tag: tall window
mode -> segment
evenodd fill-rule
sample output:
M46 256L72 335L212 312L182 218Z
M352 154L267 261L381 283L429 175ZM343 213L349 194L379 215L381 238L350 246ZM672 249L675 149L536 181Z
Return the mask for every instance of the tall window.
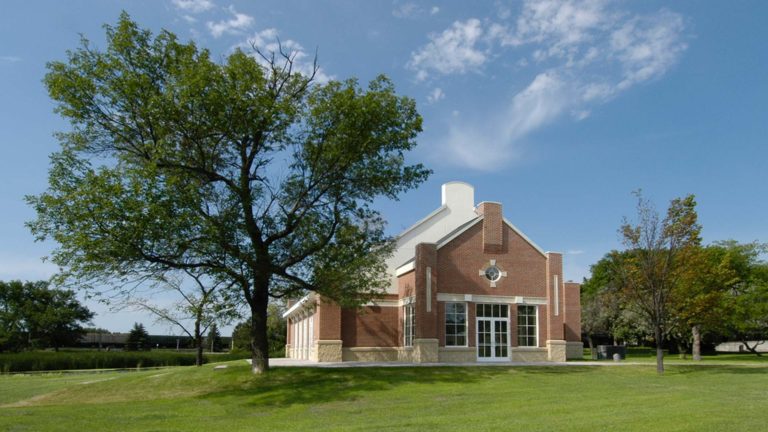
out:
M537 307L530 305L519 305L518 308L517 322L518 336L518 346L529 346L533 347L538 346L537 337Z
M467 319L466 321L467 309L466 303L449 303L451 302L445 304L445 346L467 346L467 339L466 335L467 331L466 327Z
M415 308L413 304L404 306L404 346L409 347L413 345L414 334L415 318Z

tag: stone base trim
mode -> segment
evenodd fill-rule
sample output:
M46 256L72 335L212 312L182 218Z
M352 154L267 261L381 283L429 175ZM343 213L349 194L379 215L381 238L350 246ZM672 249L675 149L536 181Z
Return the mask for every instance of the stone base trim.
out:
M316 340L316 349L312 351L315 356L312 360L320 362L340 362L343 360L342 345L342 340Z
M438 350L438 362L455 363L469 363L477 361L476 347L440 347Z
M413 343L414 357L414 362L419 363L434 363L438 362L439 355L438 354L438 347L439 343L438 339L414 339Z
M411 360L401 360L402 355L406 349L397 347L355 347L353 348L342 348L342 361L367 362L386 362L409 361ZM409 347L407 351L413 351Z
M572 359L577 360L583 359L584 353L584 346L582 342L570 341L566 343L566 358L571 361Z
M542 362L549 361L548 350L547 348L535 347L513 347L511 350L511 361L518 362Z
M548 360L555 362L565 362L567 358L566 354L567 350L567 342L563 340L547 340L546 343L548 354Z

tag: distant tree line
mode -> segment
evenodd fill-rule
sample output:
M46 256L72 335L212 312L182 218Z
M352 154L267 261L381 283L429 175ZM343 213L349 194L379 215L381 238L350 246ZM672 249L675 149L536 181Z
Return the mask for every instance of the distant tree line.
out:
M12 281L8 282L0 281L0 351L19 351L33 349L52 348L58 351L59 347L75 345L85 333L83 325L88 323L95 314L78 301L73 291L50 288L47 281L31 282Z

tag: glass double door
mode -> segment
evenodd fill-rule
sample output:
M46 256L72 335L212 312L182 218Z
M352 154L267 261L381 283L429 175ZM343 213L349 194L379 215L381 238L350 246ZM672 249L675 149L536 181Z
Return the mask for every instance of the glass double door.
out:
M490 304L478 304L476 309L477 349L478 360L490 361L497 360L509 360L509 336L508 305Z

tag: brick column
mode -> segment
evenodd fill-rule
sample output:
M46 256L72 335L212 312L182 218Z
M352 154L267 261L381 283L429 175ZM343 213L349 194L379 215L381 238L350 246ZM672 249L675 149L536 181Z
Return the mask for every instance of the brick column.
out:
M342 324L341 313L341 308L335 303L327 299L320 297L317 302L316 308L316 322L315 331L317 350L317 358L318 362L342 362L342 343L341 328Z
M546 272L547 302L547 337L548 359L551 361L566 361L566 345L564 331L564 298L562 272L562 254L554 252L547 252Z
M437 287L438 283L437 264L437 250L435 244L427 243L419 243L415 249L415 285L414 289L415 301L415 317L414 358L416 362L437 362L438 356L438 330Z

